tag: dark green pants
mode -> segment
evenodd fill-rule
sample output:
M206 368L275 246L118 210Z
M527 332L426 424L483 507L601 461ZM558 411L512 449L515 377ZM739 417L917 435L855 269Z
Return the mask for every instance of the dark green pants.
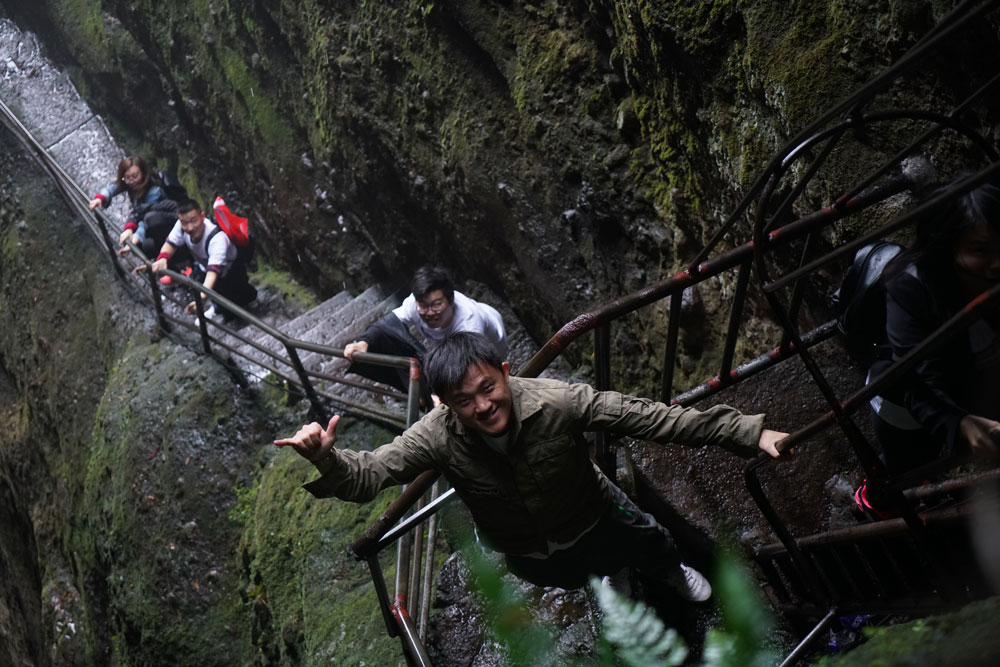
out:
M554 552L547 558L541 559L522 556L506 555L508 571L529 582L541 586L554 586L569 589L584 586L590 577L612 575L629 565L651 580L661 581L679 566L680 559L671 535L653 516L641 510L616 486L612 485L613 499L596 525L570 548Z

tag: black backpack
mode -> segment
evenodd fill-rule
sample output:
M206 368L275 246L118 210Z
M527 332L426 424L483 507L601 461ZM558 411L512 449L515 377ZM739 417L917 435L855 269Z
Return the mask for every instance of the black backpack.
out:
M833 302L838 328L845 338L845 345L851 358L867 368L877 358L888 357L885 344L886 336L886 312L883 273L885 266L903 250L902 246L884 241L877 241L858 250L839 288L833 295Z
M157 171L161 187L164 191L168 199L178 202L189 198L186 189L180 182L176 174L173 170L166 169Z

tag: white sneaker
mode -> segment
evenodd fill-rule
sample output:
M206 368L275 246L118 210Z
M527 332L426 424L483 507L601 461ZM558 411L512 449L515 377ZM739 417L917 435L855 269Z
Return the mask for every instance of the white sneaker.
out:
M203 310L206 319L215 321L221 317L216 310L213 303ZM199 324L199 316L195 314L194 319L195 324Z
M703 575L695 569L682 563L677 570L668 575L666 582L681 598L693 602L703 602L709 599L712 593L711 585Z

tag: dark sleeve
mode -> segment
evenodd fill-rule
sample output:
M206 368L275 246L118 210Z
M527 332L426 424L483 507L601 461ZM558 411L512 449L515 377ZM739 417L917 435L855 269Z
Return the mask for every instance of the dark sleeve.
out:
M956 346L962 345L961 341L953 339L920 362L903 381L903 403L924 429L946 444L949 450L953 452L958 435L958 425L967 412L958 405L952 396L955 390L953 375L957 361ZM922 282L910 273L902 273L892 279L887 286L886 319L887 335L893 351L893 359L897 360L927 338L947 319L940 305Z
M430 413L390 443L383 445L372 451L357 451L346 449L334 449L326 460L316 464L321 473L321 477L303 486L316 498L335 497L343 500L366 503L387 487L409 483L426 470L437 469L434 451L446 438L443 408Z
M142 201L132 201L132 207L130 213L130 220L137 222L143 220L150 212L154 211L173 212L176 218L177 205L176 202L166 199L162 189L156 186L153 186Z
M405 356L416 356L421 359L424 352L424 346L412 336L404 325L393 313L389 312L380 319L370 325L356 340L369 343L368 352L372 353Z

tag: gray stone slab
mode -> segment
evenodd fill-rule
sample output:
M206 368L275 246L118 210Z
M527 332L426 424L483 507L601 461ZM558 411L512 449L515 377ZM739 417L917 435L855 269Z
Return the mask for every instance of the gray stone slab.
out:
M42 144L48 147L62 139L93 115L86 104L80 97L68 76L55 68L41 53L38 42L33 34L22 32L10 21L0 19L0 92L6 103L17 111L22 122Z
M304 335L318 325L334 318L336 313L345 305L354 299L347 291L341 291L314 308L288 323L283 331L288 335L301 340L312 340Z
M326 321L320 323L308 332L303 340L333 347L342 347L353 340L370 324L393 307L393 303L399 304L394 296L386 297L379 286L372 286L334 314ZM303 364L308 368L317 367L330 358L316 353L307 353L302 358ZM381 304L388 304L378 315L372 311Z
M396 307L399 302L394 294L369 307L363 316L356 318L354 322L332 335L329 343L324 343L335 347L342 347L356 339L371 323L376 321ZM319 368L321 372L333 374L344 374L350 364L350 360L338 358L326 358L319 361ZM317 360L311 360L314 364Z
M41 53L35 36L21 30L9 20L0 19L0 97L15 113L25 126L79 185L88 197L114 179L116 166L124 155L101 118L93 114L68 77L52 65ZM128 212L128 204L119 204L111 209L109 216L120 229Z
M49 151L62 167L81 187L84 193L88 198L113 181L116 175L116 168L123 155L100 116L93 116L85 123L50 147ZM114 199L111 205L105 210L105 214L117 223L120 230L131 207L125 195Z

